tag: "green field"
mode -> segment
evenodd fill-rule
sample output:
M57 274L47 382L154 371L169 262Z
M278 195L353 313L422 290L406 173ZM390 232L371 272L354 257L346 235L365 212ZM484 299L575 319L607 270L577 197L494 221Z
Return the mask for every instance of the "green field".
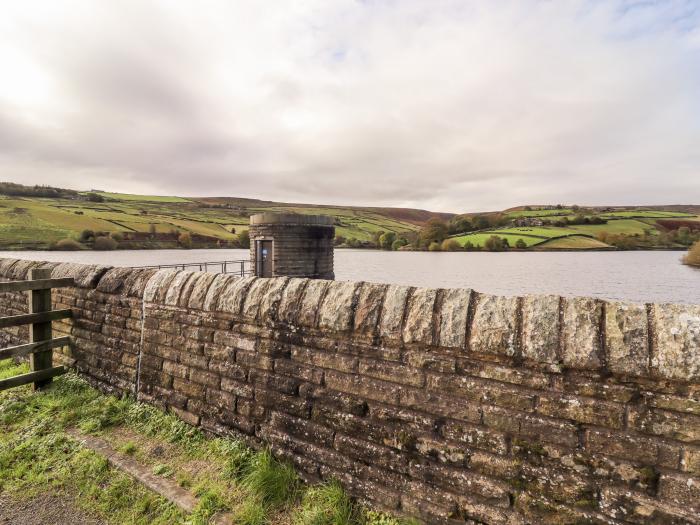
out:
M517 217L543 217L565 215L572 214L573 210L569 208L563 208L561 209L542 209L522 210L506 211L505 213L510 217L516 218Z
M93 192L106 198L124 201L151 202L178 203L176 202L191 202L191 199L173 196L164 196L142 195L120 193L116 193L97 191L99 192Z
M488 238L495 235L508 240L510 246L514 247L518 239L522 239L528 247L537 247L537 249L592 249L609 248L609 245L596 239L599 234L635 236L655 235L659 233L653 220L621 219L611 219L604 224L569 225L565 227L549 226L517 227L506 227L460 235L452 237L463 246L469 241L475 246L483 247Z
M559 249L566 250L605 249L610 248L610 246L595 239L581 235L556 238L548 240L538 245L536 249Z
M500 233L509 234L516 234L548 238L558 237L569 234L574 234L579 233L571 227L567 228L555 227L508 227L504 228L500 228L496 231Z
M695 218L695 215L681 212L664 211L644 210L629 210L625 211L619 211L600 214L602 218L611 217L636 218L658 218L662 219L675 218Z
M514 247L519 239L522 239L528 247L534 246L545 241L547 239L539 237L525 236L509 234L505 234L500 231L492 231L492 232L468 234L455 237L453 238L463 247L467 242L471 242L473 246L483 247L485 243L490 237L495 235L508 240L510 246Z
M655 231L654 227L634 219L621 219L617 220L609 220L606 224L596 225L572 225L567 228L577 232L587 234L593 236L601 232L606 232L610 234L642 235L646 232L651 233Z

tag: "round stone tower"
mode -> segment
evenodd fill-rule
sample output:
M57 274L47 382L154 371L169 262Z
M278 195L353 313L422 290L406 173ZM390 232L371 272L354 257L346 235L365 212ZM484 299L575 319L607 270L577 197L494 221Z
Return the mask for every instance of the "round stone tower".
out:
M327 279L334 279L333 255L334 219L328 216L285 213L263 213L250 216L250 238L251 262L255 276L263 277L288 276Z

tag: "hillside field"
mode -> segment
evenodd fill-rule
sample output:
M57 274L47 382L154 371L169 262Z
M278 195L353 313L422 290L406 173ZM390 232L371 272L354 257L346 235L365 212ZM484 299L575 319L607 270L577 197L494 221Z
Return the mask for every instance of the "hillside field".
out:
M418 230L423 222L436 214L420 210L319 206L310 206L240 199L192 199L177 197L145 196L98 192L104 202L94 202L82 199L23 197L0 195L0 249L45 249L61 239L78 239L84 230L99 232L118 233L125 237L124 247L174 247L178 234L189 232L197 242L212 247L219 245L228 246L235 242L239 234L248 229L249 215L264 212L287 212L315 214L321 213L335 217L337 235L362 242L371 240L374 232L390 231L400 234ZM157 234L149 237L149 232Z
M506 239L511 249L521 239L530 250L563 250L657 248L686 248L687 244L678 241L673 237L679 226L689 228L691 237L700 233L700 225L694 226L700 219L699 215L680 210L640 209L609 209L589 208L580 211L567 207L555 208L547 207L542 209L514 209L494 214L506 225L450 236L463 246L470 242L474 247L483 247L487 239L493 235ZM514 221L545 221L544 225L515 226ZM475 214L466 214L465 217L473 218ZM578 224L582 219L590 223Z
M520 245L532 250L591 249L682 249L700 238L700 206L619 207L527 206L495 212L457 214L432 212L418 209L320 205L278 202L236 197L210 197L204 198L126 194L98 191L80 191L40 186L33 187L0 182L0 249L51 249L58 241L72 243L76 249L95 247L97 237L111 236L120 249L193 247L198 248L234 248L248 245L245 236L251 215L264 212L280 212L329 215L335 218L336 244L342 247L379 247L382 233L393 234L401 249L427 249L434 237L425 241L424 229L437 219L448 231L448 238L456 240L459 247L483 248L490 237L497 236L506 241L510 249Z

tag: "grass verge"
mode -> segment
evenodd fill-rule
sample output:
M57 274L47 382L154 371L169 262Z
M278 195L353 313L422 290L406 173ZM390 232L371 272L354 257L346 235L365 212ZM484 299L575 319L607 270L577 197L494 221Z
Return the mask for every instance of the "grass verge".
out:
M0 393L0 493L18 499L31 498L48 491L71 498L81 510L107 523L130 524L205 524L218 510L232 511L234 523L246 525L398 525L410 522L373 512L351 501L336 482L313 486L303 485L289 464L277 460L266 450L254 451L241 441L230 438L210 438L171 415L131 399L102 395L72 372L55 380L51 387L41 392L32 392L29 385ZM170 478L199 497L199 504L193 513L187 514L120 471L111 468L104 458L82 447L65 433L71 428L102 437L116 449L151 467L154 474ZM26 372L26 365L0 360L0 378Z

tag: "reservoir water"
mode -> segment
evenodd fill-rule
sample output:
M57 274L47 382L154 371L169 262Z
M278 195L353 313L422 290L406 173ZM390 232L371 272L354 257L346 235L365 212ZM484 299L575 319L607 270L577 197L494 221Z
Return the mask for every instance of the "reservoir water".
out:
M635 302L668 302L700 304L700 270L680 264L683 252L669 251L591 252L521 252L499 253L463 252L392 252L340 249L335 251L335 271L337 280L346 280L391 283L438 288L466 287L482 292L502 295L553 294L568 296L587 296ZM120 250L108 252L81 251L77 252L0 251L0 257L102 264L117 266L134 266L246 259L250 256L247 250Z

